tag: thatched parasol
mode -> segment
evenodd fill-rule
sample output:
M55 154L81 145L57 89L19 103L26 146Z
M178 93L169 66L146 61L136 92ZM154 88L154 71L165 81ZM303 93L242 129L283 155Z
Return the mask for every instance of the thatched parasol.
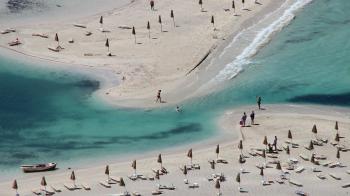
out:
M136 170L137 166L136 161L135 159L132 163L131 167L134 169L134 173L136 176Z
M312 129L312 133L316 134L315 135L315 137L316 137L318 130L317 132L317 128L315 124L314 124Z
M314 149L314 145L312 141L312 139L309 144L309 150L313 150Z
M216 152L217 158L218 159L219 154L220 150L219 143L216 147L215 154Z
M281 170L282 169L280 161L278 161L276 167L277 170Z
M135 45L137 43L136 40L136 31L134 25L132 28L132 33L134 36Z
M75 182L76 178L74 170L73 170L70 176L70 178L73 182L73 183L75 187Z
M159 23L161 28L161 32L163 32L162 27L162 22L161 15L159 15L158 19L158 23Z
M176 27L175 23L174 12L175 11L171 10L170 15L171 19L172 17L174 27Z
M238 145L239 150L240 149L242 155L243 145L243 141L241 139Z
M18 186L16 178L13 182L12 186L13 187L11 188L16 190L16 194L18 194L17 189L18 191Z
M160 153L158 156L157 163L159 163L162 170L162 162L163 164L162 160L162 156Z
M192 166L192 162L193 156L192 149L190 149L187 154L187 157L190 158L191 162L191 166Z
M335 124L335 129L337 132L338 134L338 129L339 129L338 125L338 121L336 121Z
M105 171L105 175L106 173L108 180L107 178L108 182L110 179L110 175L109 177L110 172L109 169L109 165L106 165Z
M335 141L339 142L340 141L340 137L338 132L337 134L336 132Z
M150 31L151 27L150 26L150 22L148 20L147 24L147 28L149 33L149 37L148 35L149 39L151 38L150 32L151 33Z

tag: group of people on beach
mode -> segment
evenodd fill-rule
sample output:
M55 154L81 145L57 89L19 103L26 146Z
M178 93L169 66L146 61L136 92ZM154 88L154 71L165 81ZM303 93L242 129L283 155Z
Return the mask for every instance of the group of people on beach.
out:
M247 116L246 112L244 112L242 117L241 118L240 122L239 122L242 127L246 127L247 125L246 120L247 122ZM254 122L255 117L255 113L253 109L252 112L250 114L250 125L255 125ZM257 96L257 101L258 109L261 110L261 106L262 98L259 96Z

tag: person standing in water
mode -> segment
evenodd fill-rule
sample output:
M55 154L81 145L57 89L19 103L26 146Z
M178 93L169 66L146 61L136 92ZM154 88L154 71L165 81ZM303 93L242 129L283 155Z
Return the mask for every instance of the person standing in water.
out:
M158 90L158 92L156 98L156 103L159 103L157 102L162 103L161 96L161 90Z
M245 127L246 126L246 122L247 116L245 112L244 113L242 117L242 126Z
M255 114L253 110L250 115L251 123L251 125L254 125L254 122Z
M262 98L259 96L257 96L257 102L259 110L261 109L261 104Z
M179 106L176 106L176 110L177 112L181 112L181 110Z

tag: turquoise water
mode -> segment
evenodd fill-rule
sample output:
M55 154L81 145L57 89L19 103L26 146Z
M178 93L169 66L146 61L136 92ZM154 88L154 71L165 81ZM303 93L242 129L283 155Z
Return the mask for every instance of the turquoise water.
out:
M25 68L20 62L0 57L0 158L0 168L3 172L17 169L19 164L42 161L71 162L78 160L99 157L107 157L111 158L123 154L175 146L181 144L208 138L214 135L216 130L215 121L221 112L228 108L249 104L254 104L256 95L263 96L263 103L306 103L350 106L350 58L347 54L350 48L349 33L350 14L346 14L350 8L350 4L345 0L330 1L326 0L317 0L305 8L294 21L274 38L269 45L262 49L252 61L239 76L228 82L231 84L224 90L201 98L187 101L181 105L185 112L179 114L172 108L165 108L145 111L136 109L111 109L91 99L91 93L98 88L99 83L84 76L55 71L49 71Z

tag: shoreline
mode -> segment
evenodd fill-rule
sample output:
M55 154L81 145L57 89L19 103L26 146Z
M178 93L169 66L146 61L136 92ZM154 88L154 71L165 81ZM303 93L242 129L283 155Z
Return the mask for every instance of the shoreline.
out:
M205 95L203 92L195 92L197 88L201 88L204 81L211 79L212 75L207 75L206 71L212 60L219 56L228 45L232 44L232 40L243 30L255 25L254 21L262 16L265 16L272 11L279 9L284 2L289 2L287 0L274 4L270 1L264 2L262 9L255 5L260 10L253 14L250 14L243 19L236 19L241 22L237 24L228 24L223 26L224 30L222 34L224 40L215 40L213 45L216 45L213 50L200 66L189 75L185 76L181 73L174 78L164 80L164 88L158 86L158 85L151 87L157 89L163 89L165 100L168 102L164 104L154 104L153 99L155 90L152 90L148 87L142 86L135 88L136 84L132 87L127 84L126 89L131 87L135 92L124 95L118 93L115 89L120 88L126 84L121 80L122 76L122 73L117 72L110 66L95 66L90 63L86 64L82 61L77 66L75 62L67 62L68 59L60 59L47 56L40 56L26 52L28 51L21 49L15 52L23 53L26 55L40 58L46 61L54 61L61 65L56 66L61 68L63 64L66 71L71 69L79 71L79 67L88 67L87 70L95 77L103 78L101 90L100 89L92 95L112 106L132 108L154 108L166 106L172 106L182 101ZM226 64L215 66L216 72ZM109 72L109 76L107 77L101 76ZM234 29L227 30L226 28L234 26ZM86 17L85 21L93 20ZM242 46L239 50L242 50L246 47ZM130 5L122 8L127 9ZM92 73L101 71L103 73ZM163 83L161 78L159 83Z
M157 152L163 154L166 167L171 171L172 177L166 179L171 183L171 178L175 182L182 178L182 175L174 177L175 173L180 174L176 169L183 163L187 163L186 152L189 148L193 148L194 152L194 161L200 163L206 172L211 172L207 167L206 159L214 158L214 150L217 143L222 149L222 156L229 161L231 168L233 163L234 168L239 167L234 160L239 151L235 147L240 138L235 136L240 130L238 120L243 111L249 111L257 107L253 105L228 110L218 117L217 122L220 131L216 137L204 141L163 150L155 151L122 157L116 160L111 160L102 159L101 162L104 160L106 164L110 164L113 175L122 176L126 179L129 186L141 190L140 183L129 182L125 175L132 173L130 166L131 160L136 159L140 166L139 172L145 174L151 174L150 169L156 167L156 158ZM245 151L251 147L256 145L260 146L260 141L267 130L270 139L273 135L284 138L286 130L280 128L292 129L298 141L302 141L306 143L307 138L311 135L311 127L313 123L327 124L331 127L334 126L333 122L338 121L341 125L341 134L346 137L348 134L344 132L344 127L350 126L350 118L346 114L350 114L350 108L310 105L282 104L274 104L272 105L264 105L265 110L256 111L256 123L263 123L252 128L243 128L242 130L245 135ZM17 179L22 188L21 195L26 195L31 190L38 187L40 178L44 174L48 180L49 184L62 187L63 183L69 182L68 175L70 171L63 168L54 172L31 174ZM116 189L112 190L104 189L98 185L98 179L104 179L103 171L104 165L97 161L98 165L92 164L89 166L78 168L73 168L78 175L78 179L87 183L92 187L92 191L83 193L87 195L93 195L101 191L105 193L112 192L116 192ZM11 181L3 180L0 183L1 193L8 196L11 192L10 187ZM328 134L328 129L322 126L318 126L321 136ZM223 169L230 179L232 175L231 169ZM72 195L75 193L64 190L64 195ZM150 186L146 185L142 190L148 190ZM199 180L199 177L192 177ZM301 135L305 135L302 140ZM266 128L270 126L275 128ZM254 129L253 133L249 132ZM180 192L174 191L175 194ZM282 143L282 138L279 143Z

